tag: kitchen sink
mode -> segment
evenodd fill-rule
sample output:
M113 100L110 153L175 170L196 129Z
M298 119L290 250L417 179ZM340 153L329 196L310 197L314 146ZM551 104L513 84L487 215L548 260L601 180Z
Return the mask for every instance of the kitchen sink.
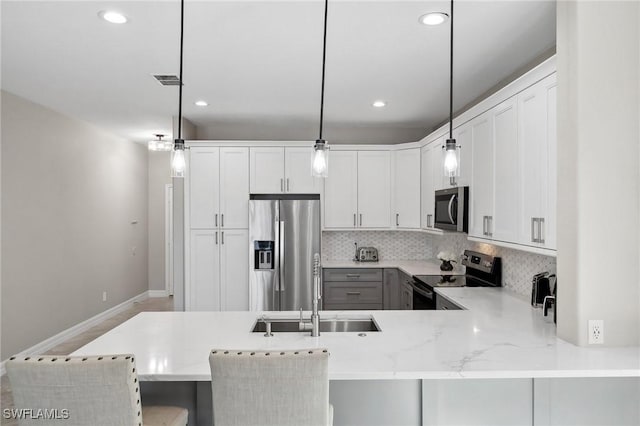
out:
M320 319L320 332L377 332L381 331L379 327L373 318L369 318L329 319ZM299 319L281 318L266 318L266 321L271 323L271 330L273 333L282 332L301 332L308 333L308 331L299 331ZM265 333L266 329L265 320L259 317L251 332L260 332Z

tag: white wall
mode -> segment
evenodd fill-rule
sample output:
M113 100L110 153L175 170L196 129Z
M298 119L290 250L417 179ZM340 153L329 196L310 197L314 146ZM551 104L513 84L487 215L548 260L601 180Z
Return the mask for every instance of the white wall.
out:
M636 2L618 2L558 1L558 276L558 336L578 345L587 345L589 319L604 319L604 342L606 346L640 345L639 201L640 167L640 89L640 4Z
M63 115L9 93L2 92L2 271L2 360L147 290L147 158L146 147L112 136L86 123ZM102 302L102 292L107 291L108 301Z
M165 186L172 183L170 161L171 154L168 152L156 152L148 151L148 258L149 256L148 268L149 290L163 290L166 288L165 269L166 264L165 257L165 249L166 245L165 236Z

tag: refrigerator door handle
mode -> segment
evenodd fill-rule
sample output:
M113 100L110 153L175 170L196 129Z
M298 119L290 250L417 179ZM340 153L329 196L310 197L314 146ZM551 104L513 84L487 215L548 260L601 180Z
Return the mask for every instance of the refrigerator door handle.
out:
M279 283L279 291L284 291L284 284L285 276L284 278L285 264L284 256L285 252L285 222L280 220L279 225L279 260L280 264Z

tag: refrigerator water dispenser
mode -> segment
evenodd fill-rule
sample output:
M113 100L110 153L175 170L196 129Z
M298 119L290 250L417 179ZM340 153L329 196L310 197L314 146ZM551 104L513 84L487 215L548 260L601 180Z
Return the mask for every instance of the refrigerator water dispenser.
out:
M260 270L270 270L274 269L274 241L259 241L255 240L254 243L254 261L255 269Z

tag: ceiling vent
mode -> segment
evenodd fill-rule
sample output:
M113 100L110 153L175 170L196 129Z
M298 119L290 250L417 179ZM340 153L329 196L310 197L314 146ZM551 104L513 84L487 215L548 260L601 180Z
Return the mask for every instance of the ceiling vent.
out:
M178 77L174 75L154 75L153 77L161 84L165 86L176 86L180 85L180 81Z

